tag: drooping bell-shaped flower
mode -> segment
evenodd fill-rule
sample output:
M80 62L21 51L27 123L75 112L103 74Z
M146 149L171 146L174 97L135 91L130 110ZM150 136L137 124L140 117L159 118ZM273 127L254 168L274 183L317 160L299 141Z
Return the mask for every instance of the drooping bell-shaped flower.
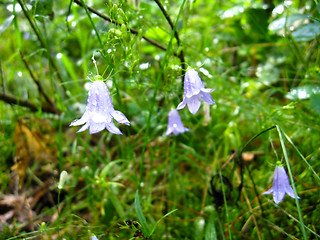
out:
M174 135L178 135L179 133L183 133L187 131L191 131L189 129L184 127L179 114L177 110L175 109L171 109L168 116L168 124L166 132L166 136L170 135L172 132Z
M273 193L273 198L275 203L278 204L282 201L286 193L292 198L295 198L295 195L293 190L291 186L290 185L288 177L286 172L283 166L277 166L275 169L273 180L273 186L267 191L263 193L264 195L267 194ZM301 199L299 198L301 197L297 196L298 199Z
M123 113L119 111L114 110L111 99L109 91L101 76L99 75L93 79L99 79L92 82L88 95L87 104L85 112L81 118L72 122L71 122L70 126L76 126L84 124L77 132L82 132L89 128L89 133L92 134L100 132L106 128L110 132L116 134L122 134L120 130L114 125L113 119L115 119L118 123L123 124L130 125L130 123Z
M183 100L177 107L178 111L179 110L183 108L187 105L188 105L189 111L193 114L195 114L199 109L202 101L208 104L215 104L210 94L210 93L214 91L214 89L206 89L201 79L198 74L198 72L193 69L191 69L186 72L184 80L184 96Z

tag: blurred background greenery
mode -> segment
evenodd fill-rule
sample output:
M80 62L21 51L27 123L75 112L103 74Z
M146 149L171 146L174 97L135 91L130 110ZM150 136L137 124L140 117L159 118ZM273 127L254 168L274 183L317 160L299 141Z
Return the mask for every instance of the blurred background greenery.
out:
M89 239L92 233L101 239L148 239L144 231L147 224L151 229L160 218L175 209L179 209L162 219L150 239L319 239L319 179L311 170L319 174L320 112L319 24L320 6L317 0L282 1L274 0L234 0L230 1L192 0L179 1L125 0L114 1L80 0L71 1L59 0L0 0L0 128L0 239ZM91 136L88 131L76 134L77 128L68 126L72 120L81 117L85 109L89 81L97 73L92 60L93 55L97 62L99 73L106 79L115 109L123 111L132 125L120 127L124 135L117 136L105 131ZM182 82L186 66L198 71L206 87L216 89L212 94L216 106L202 106L197 114L193 116L187 109L179 110L183 123L190 131L178 136L165 136L169 111L183 99ZM242 151L248 140L263 130L278 125L292 142L285 140L286 148L298 195L300 207L288 196L278 205L274 204L271 195L260 195L270 188L276 161L284 161L284 154L277 131L273 128L256 138ZM68 179L63 189L57 189L60 173L64 170L68 172ZM176 23L177 35L172 34L172 26ZM137 189L140 197L141 210L137 202ZM164 13L172 20L170 25ZM304 159L300 156L295 147L300 151ZM172 46L168 47L172 35ZM141 217L142 211L146 221Z

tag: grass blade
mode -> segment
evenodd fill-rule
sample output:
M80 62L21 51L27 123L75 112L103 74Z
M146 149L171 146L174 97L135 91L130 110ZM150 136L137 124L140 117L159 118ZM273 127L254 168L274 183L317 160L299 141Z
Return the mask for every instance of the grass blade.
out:
M299 201L297 197L297 193L296 188L294 182L293 176L292 174L288 156L287 153L284 141L282 136L282 132L281 128L277 125L276 127L278 132L281 145L286 163L290 179L293 190L294 191L296 204L299 216L300 223L302 232L305 240L307 240L308 239L306 234L305 227L304 223L303 222L302 213L300 208Z
M219 239L217 237L214 221L215 216L213 211L210 217L209 221L206 228L205 236L205 240L215 240Z
M148 225L145 217L142 211L139 198L139 193L137 189L135 197L135 207L137 215L139 222L140 223L142 227L142 231L144 235L145 236L149 236L151 231L149 225Z
M149 237L152 235L155 230L157 226L162 220L163 219L174 212L178 210L179 209L175 209L171 211L160 218L154 225L150 233Z

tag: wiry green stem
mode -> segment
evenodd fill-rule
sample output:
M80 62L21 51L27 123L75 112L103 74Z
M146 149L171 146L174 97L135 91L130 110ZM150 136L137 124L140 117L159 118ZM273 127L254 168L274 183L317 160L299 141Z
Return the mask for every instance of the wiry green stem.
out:
M282 132L281 128L277 125L276 126L278 132L281 145L286 163L290 179L293 190L294 191L296 204L299 216L300 224L304 239L306 240L308 239L306 234L305 227L303 222L302 213L300 208L299 201L297 197L297 193L293 177L290 165L289 160L286 149L284 141L282 136Z

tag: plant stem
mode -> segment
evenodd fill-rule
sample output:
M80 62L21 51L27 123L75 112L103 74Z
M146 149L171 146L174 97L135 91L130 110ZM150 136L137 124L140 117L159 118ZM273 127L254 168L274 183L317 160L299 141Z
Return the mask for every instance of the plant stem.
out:
M154 0L157 4L165 17L170 26L173 31L174 27L174 26L172 21L169 15L165 9L160 1L161 0ZM184 76L186 68L185 61L184 52L182 48L178 54L179 59L180 59L182 71L182 89L184 85ZM178 31L175 29L174 31L175 37L177 41L179 48L181 45L181 43Z
M101 13L93 8L83 4L81 0L74 0L75 3L82 7L86 7L88 10L101 18L107 21L116 25L120 26L122 25L121 23L117 21L112 19L106 15ZM141 35L143 39L160 49L167 51L167 47L166 47L159 43L155 40L144 35ZM140 32L137 30L133 28L127 26L127 27L131 33L136 35L140 35ZM178 55L175 51L174 54L173 52L174 56L179 57L179 53Z
M144 157L149 136L151 119L156 98L156 97L160 83L161 78L167 61L168 54L169 54L173 39L175 30L181 13L186 0L183 0L183 3L182 3L175 23L174 28L172 31L170 40L164 57L161 64L161 68L157 78L156 85L154 89L153 95L150 106L148 118L146 124L146 132L143 145L141 157L140 172L140 177L138 189L140 191L141 182L143 181L143 175L144 161Z
M289 160L286 149L285 144L283 140L281 128L277 125L276 126L278 132L281 145L286 163L290 179L293 190L294 191L296 204L299 216L300 224L304 239L306 240L308 239L306 233L301 211L298 198L297 197L297 193L293 177L290 165Z

